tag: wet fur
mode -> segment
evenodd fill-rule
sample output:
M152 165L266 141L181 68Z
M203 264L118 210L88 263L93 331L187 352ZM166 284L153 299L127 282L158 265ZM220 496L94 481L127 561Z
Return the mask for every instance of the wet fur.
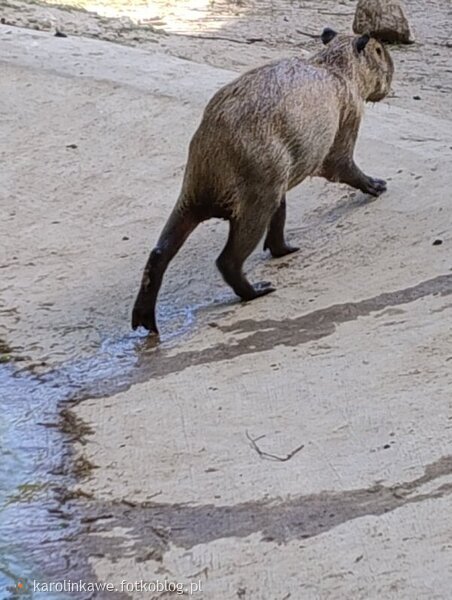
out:
M340 36L326 29L322 35L325 47L309 59L291 58L265 65L246 73L217 92L207 105L200 126L192 138L180 196L160 237L146 264L140 290L133 309L132 324L134 329L141 325L156 334L155 305L164 273L170 261L196 226L202 221L214 217L227 219L230 223L229 238L216 263L225 280L243 300L251 300L274 290L269 283L251 285L243 273L243 263L266 233L264 247L269 249L273 256L281 256L297 250L284 242L285 193L309 176L322 176L331 181L342 182L376 196L386 189L384 181L367 176L355 164L353 154L365 101L380 101L389 93L393 72L393 64L387 49L369 36Z

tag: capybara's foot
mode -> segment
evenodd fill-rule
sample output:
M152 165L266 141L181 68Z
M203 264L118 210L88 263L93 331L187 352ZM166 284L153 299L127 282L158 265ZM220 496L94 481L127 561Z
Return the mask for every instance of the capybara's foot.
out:
M369 194L374 196L378 196L384 192L385 192L387 188L387 184L384 180L376 178L368 177L366 184L362 191Z
M159 334L156 324L155 317L154 313L140 306L135 305L133 309L132 316L132 327L135 331L140 325L146 329L151 333L157 335Z
M270 282L263 281L257 283L252 286L252 292L246 295L241 297L242 301L246 302L273 292L277 290L274 288Z
M264 244L264 250L269 249L270 249L271 256L274 258L279 258L298 251L301 248L285 244L279 247L271 247L271 248L266 244Z

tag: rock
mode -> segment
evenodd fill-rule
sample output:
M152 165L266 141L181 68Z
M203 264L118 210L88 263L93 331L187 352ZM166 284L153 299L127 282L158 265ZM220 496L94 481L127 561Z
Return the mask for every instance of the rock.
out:
M414 37L405 13L404 5L401 0L359 0L357 6L353 26L353 31L358 34L370 33L381 40L392 43L414 43Z

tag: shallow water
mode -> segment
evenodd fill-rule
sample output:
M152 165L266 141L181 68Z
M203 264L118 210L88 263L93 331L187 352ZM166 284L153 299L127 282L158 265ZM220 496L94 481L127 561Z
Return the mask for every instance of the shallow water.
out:
M142 364L144 357L148 374L152 376L149 366L156 348L171 348L176 340L193 328L197 313L203 305L175 310L163 310L159 320L162 330L166 332L159 344L141 333L130 333L119 339L105 338L95 355L64 364L49 372L37 375L22 367L18 370L12 364L0 365L0 410L3 417L0 424L1 456L0 485L0 600L11 600L15 598L44 598L47 594L30 591L31 580L46 581L52 573L65 573L65 561L74 560L59 554L60 542L76 532L72 523L68 523L59 507L60 492L73 484L74 480L67 468L67 460L71 451L71 440L78 436L78 431L62 431L59 411L75 399L110 395L128 387L135 380L143 379ZM28 589L22 588L18 594L17 582L22 582ZM50 594L52 599L67 598L63 595Z
M12 368L4 366L0 370L0 409L3 417L1 426L0 517L0 589L4 590L8 586L14 587L18 579L34 576L39 579L40 574L31 560L26 558L21 546L25 543L30 547L40 540L40 530L43 526L42 515L35 508L37 500L46 498L49 492L50 478L48 474L60 463L63 440L56 429L44 427L41 423L55 420L60 389L46 386L36 378L16 375ZM13 593L3 598L15 597Z

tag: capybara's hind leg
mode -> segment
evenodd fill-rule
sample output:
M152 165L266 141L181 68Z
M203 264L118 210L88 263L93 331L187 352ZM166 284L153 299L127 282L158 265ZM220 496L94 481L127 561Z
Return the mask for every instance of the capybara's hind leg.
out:
M175 208L161 234L156 246L150 254L144 270L140 289L135 302L132 314L132 328L136 330L137 326L142 326L151 332L158 334L155 312L157 298L164 274L171 260L176 254L194 228L199 224L192 216L181 213Z
M255 212L250 211L249 219L242 214L240 218L230 220L230 225L229 236L224 249L216 261L217 266L226 282L230 285L236 294L244 301L248 301L275 291L269 282L260 282L254 285L250 284L243 272L243 265L245 261L255 248L264 234L267 224L267 222L258 216Z
M285 242L284 229L286 217L286 199L284 194L279 206L274 213L269 226L267 235L264 244L264 250L269 249L273 257L281 257L291 253L295 252L300 248L291 246Z

